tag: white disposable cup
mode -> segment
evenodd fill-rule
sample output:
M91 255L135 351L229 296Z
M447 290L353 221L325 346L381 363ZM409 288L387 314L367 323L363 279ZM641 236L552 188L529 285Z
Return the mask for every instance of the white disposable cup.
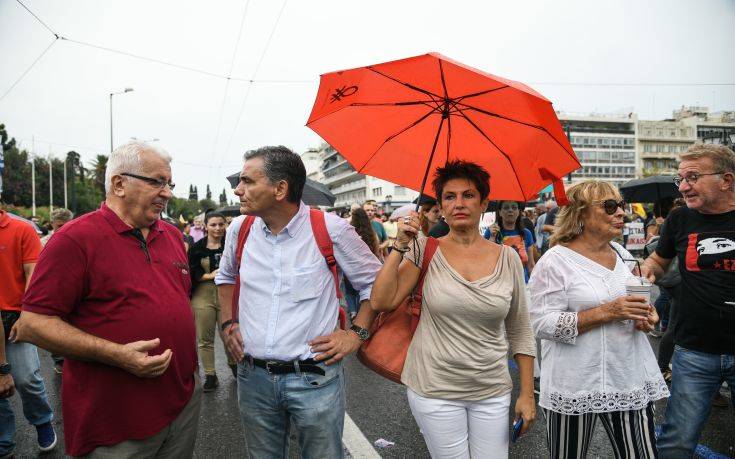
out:
M627 279L626 282L626 294L631 296L644 297L647 304L651 304L651 299L652 283L646 278L633 276ZM620 325L632 325L632 320L629 319L620 321Z
M641 277L632 277L627 279L626 284L626 294L631 296L635 296L644 297L649 305L651 300L652 283L648 279Z

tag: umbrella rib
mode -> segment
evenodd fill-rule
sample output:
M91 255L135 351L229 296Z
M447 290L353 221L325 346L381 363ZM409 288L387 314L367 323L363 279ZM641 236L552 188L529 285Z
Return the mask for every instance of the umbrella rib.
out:
M574 160L579 164L579 160L573 152L571 152L542 126L532 124L510 118L494 113L472 106L462 103L458 103L458 105L461 105L469 109L494 117L508 121L516 123L542 131L550 137ZM457 110L462 114L462 110L458 108Z
M455 99L458 103L467 98L475 97L493 92L504 89L509 88L509 87L510 86L506 85L501 87L474 93L468 94Z
M451 125L451 116L447 116L448 132L447 139L446 158L445 162L448 162L450 153L451 137L452 132Z
M460 110L459 112L465 120L479 132L481 136L485 138L489 142L505 157L510 165L513 171L520 190L523 194L524 191L519 179L518 173L513 163L508 155L486 135L484 131L478 127L475 123ZM526 198L524 193L523 197Z
M420 118L398 132L386 138L381 144L373 153L363 164L357 171L361 173L367 165L383 147L387 143L396 137L402 134L420 123L431 115L435 113L433 109L427 113Z
M388 79L404 86L437 99L443 99L442 97L429 91L415 86L409 83L405 82L393 77L387 75L377 70L371 66L369 66L366 68Z
M544 130L542 126L540 126L518 120L494 113L483 109L460 102L458 102L457 105L461 105L467 109L470 109L489 116L520 124L540 130ZM461 112L461 108L457 110Z
M449 99L446 83L445 78L445 74L444 76L442 61L438 60L439 69L440 73L441 81L444 93L444 98L445 100Z
M434 100L421 100L417 101L392 102L376 103L363 103L357 102L349 104L349 106L364 107L377 106L375 107L386 106L400 106L421 105L425 105L431 107L430 103L435 102Z

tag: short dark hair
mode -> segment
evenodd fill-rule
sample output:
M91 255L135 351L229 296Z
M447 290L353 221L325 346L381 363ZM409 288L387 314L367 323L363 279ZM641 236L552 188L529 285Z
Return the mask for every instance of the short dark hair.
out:
M293 203L299 203L301 199L306 179L306 171L301 157L285 146L267 146L246 152L244 156L245 161L258 157L263 159L263 171L270 182L274 184L282 180L286 181L288 185L288 192L287 201Z
M480 194L481 200L488 197L490 190L490 175L485 168L475 163L461 160L448 161L443 167L437 167L432 184L437 200L441 205L443 189L447 182L453 179L466 179L472 182L476 187Z
M221 213L214 211L213 211L205 213L204 222L205 226L206 226L209 220L213 218L220 218L224 221L226 222L225 216Z

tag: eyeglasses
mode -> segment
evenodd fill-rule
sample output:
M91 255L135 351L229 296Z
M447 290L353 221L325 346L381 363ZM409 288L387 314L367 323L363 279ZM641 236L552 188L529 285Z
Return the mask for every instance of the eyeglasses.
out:
M609 199L607 200L595 202L595 204L602 204L604 211L609 215L614 215L618 207L624 211L627 204L624 200L619 201L619 202L613 199Z
M677 187L681 185L681 183L685 181L690 185L696 184L700 177L704 176L715 175L720 175L725 172L716 172L714 173L708 173L704 174L694 173L689 174L685 177L677 176L673 178L673 182Z
M122 173L119 175L135 178L143 181L159 189L163 190L167 185L171 191L175 188L175 184L169 181L142 176L129 173Z

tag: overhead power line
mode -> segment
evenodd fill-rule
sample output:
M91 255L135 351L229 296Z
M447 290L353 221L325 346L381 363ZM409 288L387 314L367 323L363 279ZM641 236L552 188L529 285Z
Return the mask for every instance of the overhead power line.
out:
M217 151L217 147L220 135L229 88L230 81L229 77L230 77L234 68L235 61L246 18L250 0L247 0L243 12L237 37L233 51L228 72L228 78L225 84L223 97L221 102L218 121L212 149L212 157L215 158Z
M55 38L39 55L14 82L5 92L1 97L0 95L0 101L2 101L25 77L50 49L57 42L58 38Z
M284 0L261 54L252 75L251 81L254 82L262 64L265 56L270 46L271 42L287 4L289 0ZM236 134L250 94L253 85L251 83L247 88L242 102L240 108L238 116L236 120L235 126L225 148L223 156L227 154L229 151Z
M15 0L29 13L44 27L53 35L58 39L59 38L60 38L58 34L32 11L22 2L19 0Z

